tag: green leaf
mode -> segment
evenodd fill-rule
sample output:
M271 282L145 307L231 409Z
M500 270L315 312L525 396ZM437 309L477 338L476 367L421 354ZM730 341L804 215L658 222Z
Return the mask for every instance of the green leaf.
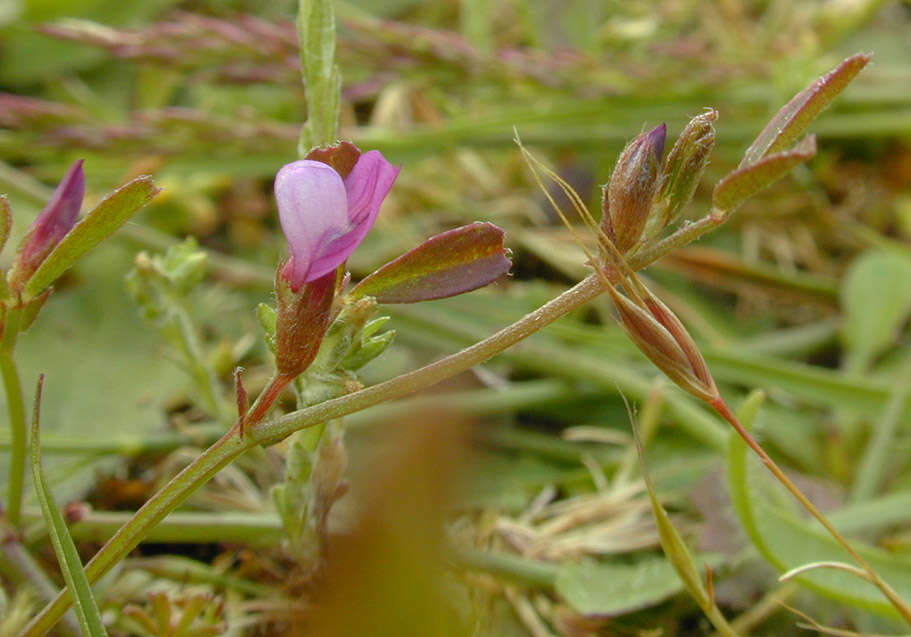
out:
M846 554L830 535L796 515L790 498L777 490L760 463L748 463L747 444L738 436L730 436L727 457L728 484L734 509L741 524L750 539L765 559L782 572L813 562L845 561ZM847 572L825 569L816 569L796 578L800 583L824 596L889 617L897 617L896 611L877 588L865 580ZM892 586L903 599L911 599L911 560L853 542L853 546L870 564L876 572ZM746 428L753 421L752 416L741 413L740 418Z
M38 404L40 400L42 377L36 397L35 414L32 425L31 458L33 481L52 544L65 581L73 596L75 609L83 634L94 637L107 635L97 606L77 552L64 520L47 485L41 465L39 434Z
M843 282L841 293L841 299L845 314L842 336L848 351L845 367L848 371L863 373L873 358L894 341L895 337L911 311L911 254L885 250L867 252L853 262Z
M815 137L811 135L804 139L791 150L766 155L757 161L737 168L717 183L713 195L713 207L725 214L730 214L746 200L761 190L778 180L799 164L806 162L816 154L816 146Z
M164 406L171 397L181 395L188 389L185 376L175 373L174 361L161 354L161 343L157 333L144 325L123 289L123 273L132 265L134 254L121 242L107 242L78 262L73 284L58 290L49 299L36 322L17 344L16 353L22 378L34 378L39 372L48 372L54 383L45 394L42 407L45 432L77 438L86 445L108 442L113 431L122 436L144 437L161 431L167 421ZM98 474L114 472L125 459L118 453L90 456L75 450L71 453L44 458L44 466L47 477L59 502L82 497L94 482ZM6 483L7 454L0 453L0 486ZM0 391L0 412L7 409L6 400Z
M504 231L491 223L474 223L444 232L429 239L417 247L383 266L360 282L351 292L351 297L374 296L379 303L411 303L454 296L487 285L507 272L512 265L503 244Z
M819 114L823 110L838 96L871 59L872 54L858 53L847 58L837 67L817 80L790 100L770 121L747 150L739 168L754 164L770 154L778 152L790 146Z
M584 615L619 615L654 605L682 591L684 586L671 563L662 557L649 556L632 563L616 563L587 561L563 564L558 571L555 587L557 591L573 609ZM704 563L717 564L721 562L721 555L697 557L700 569Z
M56 280L80 258L112 234L160 191L149 176L141 176L124 185L107 197L72 229L54 249L24 286L26 295L35 296Z

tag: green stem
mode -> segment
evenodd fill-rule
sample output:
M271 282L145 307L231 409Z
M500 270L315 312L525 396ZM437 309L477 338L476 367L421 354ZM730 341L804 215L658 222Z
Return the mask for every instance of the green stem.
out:
M720 225L726 220L727 216L713 209L708 215L694 222L685 223L672 234L639 250L628 259L628 265L632 271L638 271L676 249L687 245Z
M203 363L203 355L199 337L192 320L180 300L172 299L172 311L174 312L173 337L181 351L195 383L201 393L205 403L213 416L227 418L224 402L218 399L218 384L214 373Z
M337 136L340 102L341 80L338 68L335 62L336 38L334 0L300 0L297 26L300 40L300 58L302 77L305 88L308 112L299 143L299 154L304 157L312 146L324 146L333 142Z
M524 558L510 553L461 548L453 550L452 558L461 567L493 574L527 586L539 588L552 588L555 584L559 567L555 564Z
M201 424L192 426L186 433L174 432L143 436L139 435L116 435L101 439L62 435L46 434L42 436L42 455L56 454L68 456L83 455L114 455L128 457L154 453L166 453L185 446L209 446L224 433L224 424ZM0 435L0 451L11 448L13 443L11 437Z
M734 629L727 621L716 605L713 604L704 609L705 614L716 629L717 633L724 637L740 637Z
M13 526L19 527L21 517L25 464L27 453L28 437L21 383L13 354L18 324L19 313L14 310L8 313L4 328L5 332L2 345L0 345L0 369L6 397L10 431L10 462L8 484L7 518Z
M770 616L783 609L783 603L799 591L799 586L794 582L789 582L768 592L757 602L753 604L750 608L734 619L730 623L734 631L738 633L749 634L757 626ZM710 637L717 637L720 633L715 633Z
M172 512L145 536L144 541L169 543L173 542L190 543L233 542L273 546L279 543L282 537L282 525L277 515L270 513L233 512L229 513L185 512ZM134 513L123 511L96 511L91 510L82 514L78 520L68 527L73 540L88 542L103 542L108 540L133 517ZM25 510L22 517L26 523L44 520L39 510Z
M101 549L84 568L90 582L97 581L143 540L147 533L220 470L245 451L257 445L274 443L296 431L416 392L462 372L488 359L594 298L604 290L600 276L591 275L538 309L480 342L427 366L368 388L250 427L243 439L238 435L239 427L234 427L150 498L136 513ZM35 637L48 632L71 604L70 593L64 590L34 618L21 635Z
M885 596L904 619L911 625L911 608L888 583L884 581L872 567L850 544L835 528L807 497L779 467L743 426L734 414L720 398L709 403L719 414L732 425L738 434L756 454L771 473L830 534L867 574L870 580Z

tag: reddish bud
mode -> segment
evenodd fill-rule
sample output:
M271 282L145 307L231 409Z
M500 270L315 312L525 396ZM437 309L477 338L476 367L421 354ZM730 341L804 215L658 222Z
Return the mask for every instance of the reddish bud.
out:
M604 191L602 202L603 212L601 227L621 254L627 253L640 242L658 185L666 134L665 123L649 131L641 134L628 144L619 157L609 183Z
M279 375L288 378L294 378L307 369L316 357L330 321L333 301L336 289L336 272L333 270L321 277L303 284L298 292L293 291L290 285L283 275L285 268L280 263L276 280L277 307L275 341L276 368Z
M9 275L9 280L12 287L17 288L26 282L46 258L75 225L81 208L85 190L85 183L82 165L84 160L78 160L70 168L55 190L48 203L31 225L21 243Z

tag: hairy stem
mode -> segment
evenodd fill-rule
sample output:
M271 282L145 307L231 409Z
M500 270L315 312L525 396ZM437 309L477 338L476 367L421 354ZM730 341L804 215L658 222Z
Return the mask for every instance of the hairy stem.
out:
M672 234L654 243L647 244L628 259L629 268L633 271L638 271L672 251L680 247L687 245L722 224L728 217L714 208L707 215L696 221L684 223Z
M422 390L485 361L599 295L604 289L601 277L593 274L541 307L487 338L461 351L414 371L342 397L327 401L273 420L251 425L242 439L239 434L239 426L234 427L150 498L135 514L100 550L84 568L90 582L97 581L141 542L148 532L221 469L245 451L257 445L276 442L299 430ZM33 619L21 636L39 637L51 629L72 602L69 592L65 589Z

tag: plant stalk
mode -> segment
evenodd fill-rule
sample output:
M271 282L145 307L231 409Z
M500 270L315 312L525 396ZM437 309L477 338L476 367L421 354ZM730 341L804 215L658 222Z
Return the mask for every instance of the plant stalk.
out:
M134 515L99 551L84 567L89 582L97 581L141 542L149 531L221 469L247 450L257 445L274 443L299 430L422 390L483 362L594 298L605 290L600 276L592 274L541 307L485 339L461 351L419 369L342 397L327 401L282 417L249 426L244 437L240 437L239 423L199 456L145 503ZM35 617L22 633L20 637L38 637L50 631L72 602L69 590L64 590Z
M24 475L28 443L28 433L22 389L18 371L14 356L14 349L19 327L20 311L13 309L7 313L2 343L0 343L0 370L6 398L10 432L10 459L6 517L14 527L18 527L21 521Z
M780 468L742 425L723 400L719 398L710 403L717 413L730 423L738 434L756 454L771 473L830 534L868 575L871 582L883 593L893 606L907 622L911 625L911 608L888 583L884 581L870 565L835 528L807 497Z

